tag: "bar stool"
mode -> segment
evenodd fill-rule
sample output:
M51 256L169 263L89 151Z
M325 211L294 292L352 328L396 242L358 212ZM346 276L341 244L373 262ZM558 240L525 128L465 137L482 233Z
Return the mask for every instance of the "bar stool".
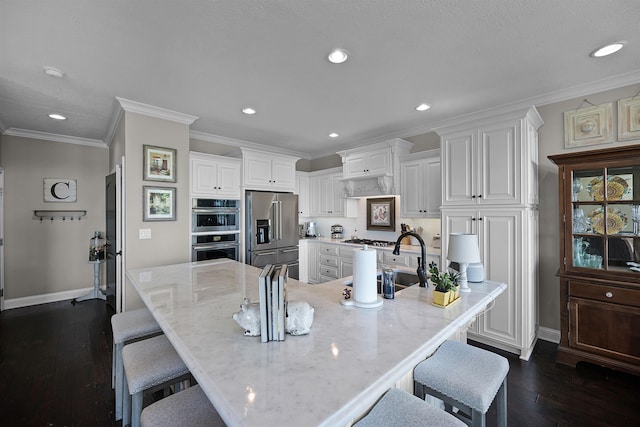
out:
M123 372L122 357L122 349L125 344L159 334L162 332L160 327L149 310L144 308L134 310L116 314L111 317L113 336L112 377L112 386L115 390L115 402L116 406L115 417L116 421L122 419Z
M430 426L455 427L466 426L464 423L448 413L428 404L409 393L394 388L388 391L376 404L367 415L356 423L354 427L408 426Z
M141 415L141 427L150 427L179 426L182 425L192 427L225 427L226 425L217 412L199 385L195 385L152 404L144 408Z
M496 397L498 421L498 426L507 427L507 406L506 379L509 369L508 359L494 353L455 341L445 341L433 355L416 366L414 370L414 384L416 397L424 398L426 393L444 401L446 411L456 416L470 426L484 426L487 411ZM458 413L453 413L454 406L458 409Z
M153 392L164 389L170 385L175 384L175 392L179 391L181 382L192 379L188 369L165 335L161 335L125 345L122 351L122 358L124 369L123 408L123 426L128 425L130 421L132 427L139 427L141 413L143 409L143 392Z

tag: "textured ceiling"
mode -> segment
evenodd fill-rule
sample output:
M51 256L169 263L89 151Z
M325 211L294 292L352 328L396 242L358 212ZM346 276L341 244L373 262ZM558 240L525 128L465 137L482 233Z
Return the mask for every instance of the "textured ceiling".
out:
M191 126L192 131L294 151L314 158L362 143L416 135L457 116L514 103L540 103L640 81L640 0L476 0L385 0L271 0L173 1L165 0L0 0L0 129L10 134L19 129L103 141L108 137L115 96L199 117ZM618 40L629 40L627 48L609 58L591 59L588 53L603 44ZM341 65L330 64L325 57L336 46L350 51L349 61ZM42 66L53 66L66 72L63 80L45 76ZM431 104L433 109L418 114L413 108L422 101ZM50 120L46 114L56 111L69 117L62 122ZM259 112L253 116L242 115L240 109L250 105ZM328 138L330 132L340 133L339 139Z

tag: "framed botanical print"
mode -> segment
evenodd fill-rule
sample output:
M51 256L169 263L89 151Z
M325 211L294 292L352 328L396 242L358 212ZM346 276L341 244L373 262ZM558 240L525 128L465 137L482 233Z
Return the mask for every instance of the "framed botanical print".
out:
M389 198L373 198L367 199L367 230L395 231L395 197Z
M143 221L176 221L176 187L159 187L143 186Z
M153 181L176 182L176 149L166 148L148 145L143 145L143 154L144 158L143 171L143 180Z
M612 119L612 103L609 103L576 110L565 112L564 117L565 148L572 148L613 142L612 131L613 126Z

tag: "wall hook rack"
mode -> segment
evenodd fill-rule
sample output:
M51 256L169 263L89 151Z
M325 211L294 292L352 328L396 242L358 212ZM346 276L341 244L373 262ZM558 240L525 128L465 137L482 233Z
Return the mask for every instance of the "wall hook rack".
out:
M49 219L52 221L55 219L61 219L64 221L67 219L72 220L76 219L79 220L87 214L87 210L34 210L34 215L35 219L39 219L41 223L45 219Z

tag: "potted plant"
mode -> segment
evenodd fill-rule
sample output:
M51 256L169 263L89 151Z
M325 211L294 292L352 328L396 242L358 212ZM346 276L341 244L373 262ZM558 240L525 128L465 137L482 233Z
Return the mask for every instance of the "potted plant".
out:
M434 261L429 264L430 281L434 284L434 303L441 306L446 306L457 299L455 295L457 288L458 274L454 272L440 272Z

